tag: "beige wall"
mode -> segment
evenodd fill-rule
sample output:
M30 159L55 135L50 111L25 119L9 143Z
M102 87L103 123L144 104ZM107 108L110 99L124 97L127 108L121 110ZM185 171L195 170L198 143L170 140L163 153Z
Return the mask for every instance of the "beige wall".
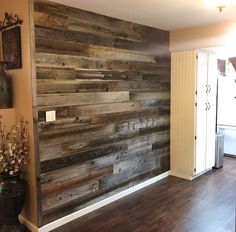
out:
M26 178L28 182L29 186L29 192L27 196L27 200L25 208L23 213L26 219L27 219L34 224L37 225L36 194L35 167L35 163L33 133L33 124L32 101L32 93L31 62L30 40L29 19L29 0L0 0L0 20L3 20L5 10L9 13L16 14L24 21L21 27L22 53L22 69L8 71L13 80L14 108L15 108L16 118L22 117L29 122L30 142L30 162L27 169L26 174ZM7 124L11 123L6 119L8 112L4 116Z
M202 48L215 47L224 45L225 41L225 39L227 35L233 26L234 27L236 25L236 21L227 21L225 22L196 27L183 29L181 30L171 31L170 36L170 48L171 52L173 51L177 51L195 49Z
M9 131L14 123L15 123L16 116L15 115L15 109L13 108L9 109L0 109L0 114L3 118L2 119L3 124L5 127L6 131Z

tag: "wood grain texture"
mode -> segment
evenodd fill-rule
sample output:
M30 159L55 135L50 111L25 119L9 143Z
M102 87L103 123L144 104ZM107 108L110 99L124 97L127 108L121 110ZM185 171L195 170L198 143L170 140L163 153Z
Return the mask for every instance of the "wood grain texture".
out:
M169 32L124 21L57 4L44 0L36 0L34 5L35 33L35 58L37 85L37 97L35 106L37 110L37 121L39 142L41 205L42 225L50 222L137 184L154 176L169 170L170 89L170 71ZM50 110L56 110L56 122L45 122L45 113Z
M235 231L235 191L236 181L235 176L236 172L235 170L236 158L224 157L224 168L213 170L197 178L192 181L188 181L170 176L164 179L113 203L53 230L53 232L103 232L107 231L124 232L152 232L156 231L161 232L196 232L200 231L208 232L212 231L221 232L231 232ZM219 186L225 186L220 189Z

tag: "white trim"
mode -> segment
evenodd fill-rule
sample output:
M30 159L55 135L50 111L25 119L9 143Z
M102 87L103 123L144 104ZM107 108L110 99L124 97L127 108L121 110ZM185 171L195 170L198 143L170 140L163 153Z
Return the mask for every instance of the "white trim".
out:
M21 223L25 225L31 232L37 232L40 230L36 227L38 226L36 226L29 221L21 215L19 215L19 219Z
M52 222L42 227L37 230L39 232L48 232L69 222L85 215L93 211L111 203L120 199L143 188L148 186L168 176L169 176L169 171L168 171L164 173L132 187L101 201L71 214ZM34 232L33 229L32 232Z

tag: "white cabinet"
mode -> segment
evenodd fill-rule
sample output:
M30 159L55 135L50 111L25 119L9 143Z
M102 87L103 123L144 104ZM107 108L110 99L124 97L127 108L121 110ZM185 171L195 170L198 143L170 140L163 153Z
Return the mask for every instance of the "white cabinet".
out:
M183 52L173 52L171 58L171 173L172 175L187 179L191 179L214 166L215 146L215 134L216 112L216 98L217 60L214 54L203 51L185 51Z

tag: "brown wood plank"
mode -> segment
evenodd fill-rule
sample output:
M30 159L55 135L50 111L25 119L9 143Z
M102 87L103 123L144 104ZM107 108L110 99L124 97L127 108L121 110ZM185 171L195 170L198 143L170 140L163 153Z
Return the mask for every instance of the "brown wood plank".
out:
M63 27L60 27L60 25L56 25L51 29L43 28L43 24L42 27L36 27L36 38L42 38L53 39L52 34L49 32L52 31L56 38L60 38L67 42L79 41L77 42L84 44L89 44L98 46L115 48L133 51L135 52L146 53L146 55L150 55L162 57L169 57L169 51L168 42L164 41L159 37L156 38L155 44L147 43L149 42L143 41L132 40L125 38L115 38L108 35L94 34L86 32L67 30ZM51 20L52 15L47 15L43 18ZM59 20L56 16L56 20ZM41 26L40 24L36 26ZM47 24L48 20L46 23Z
M170 68L169 64L161 64L141 62L126 61L114 60L104 60L96 58L88 58L76 56L66 55L55 54L43 53L36 53L35 57L36 59L36 66L42 68L42 67L65 68L74 68L80 70L85 70L90 69L98 71L109 70L116 71L120 70L121 71L134 71L139 72L160 74L161 75L170 74Z
M60 134L56 133L57 136L49 134L50 135L46 134L40 136L40 140L41 148L47 147L60 144L65 144L70 142L89 140L97 138L97 137L108 136L114 133L115 132L115 128L113 124L110 125L106 126L102 126L89 129L81 130L75 130L72 132L71 130L64 132ZM50 154L46 155L46 151L45 153L45 157L41 152L40 160L42 161L46 159L48 156L48 159L52 159L54 155Z
M77 81L71 80L38 80L37 82L38 90L38 94L57 93L62 93L85 92L104 92L111 91L109 92L122 91L135 91L146 92L150 91L154 92L155 90L167 92L170 88L170 84L169 81L137 81L139 80L133 81L112 81L108 82L104 81L87 81L75 80Z
M107 49L107 47L98 46L81 43L77 41L68 41L65 43L60 37L55 39L51 38L45 38L39 36L36 40L36 44L37 48L36 52L41 53L62 54L66 55L70 55L84 57L92 57L102 59L110 59L111 57L115 60L123 60L130 61L143 62L156 63L156 57L137 52L133 52L133 51L115 48L111 48Z
M110 166L96 170L94 170L86 169L85 173L81 174L78 174L81 172L78 172L78 168L81 168L81 166L76 166L77 173L76 177L71 175L73 166L70 169L70 176L65 178L66 173L62 170L60 170L60 174L61 173L63 172L64 176L63 175L64 179L56 179L55 181L55 175L51 175L47 174L48 175L44 178L42 175L42 195L45 198L49 197L56 194L62 190L67 190L71 188L73 188L79 185L80 186L91 180L96 181L104 177L112 174L113 170L112 166ZM45 180L43 179L48 179L46 183L43 183Z
M38 95L39 94L58 93L68 93L87 92L107 92L108 90L108 83L99 81L97 82L80 81L62 80L37 80Z
M214 170L192 181L187 181L171 176L146 188L109 205L93 212L83 217L68 223L54 230L54 232L74 232L79 231L83 232L110 231L115 231L119 232L126 231L134 232L143 231L147 232L156 231L211 231L234 231L235 227L235 186L236 182L234 177L235 175L235 158L225 158L223 169ZM225 188L218 188L219 185L224 185ZM129 219L127 222L127 216Z
M162 100L170 99L170 92L168 91L158 92L160 91L156 92L151 92L153 91L147 92L138 92L132 91L134 92L130 92L130 100L133 101L149 99L155 99L160 100L164 99Z
M170 91L170 69L169 32L109 17L43 0L35 0L34 2L35 66L37 82L37 98L35 102L35 123L37 127L37 132L39 149L38 154L40 166L40 175L38 179L40 187L40 210L39 214L43 220L41 226L77 210L97 202L150 178L169 170L169 163ZM50 110L56 110L56 120L52 122L45 122L45 113Z
M119 102L128 101L129 99L129 92L127 91L121 91L119 92L105 92L99 93L101 92L81 93L75 93L55 94L42 94L38 95L38 106L42 107L47 106L60 106L83 105L101 103L106 103Z
M130 132L129 134L120 135L118 134L111 134L110 136L102 137L101 138L82 141L77 141L69 143L55 145L53 146L46 146L46 147L41 144L40 149L40 154L43 160L45 160L41 162L41 172L47 172L51 170L59 169L64 167L72 165L75 163L80 163L88 160L107 155L117 152L124 151L128 149L132 150L137 148L155 143L163 139L165 141L169 139L169 133L165 131L169 127L161 127L160 131L147 135L139 136L139 131Z
M78 106L71 108L70 112L70 116L73 117L79 116L77 117L84 116L84 117L89 116L102 114L106 114L115 113L124 112L136 110L140 110L141 109L141 105L140 102L134 102L128 101L130 102L111 103L105 104L101 104L82 106L83 107Z
M86 151L80 152L75 151L66 156L62 156L61 158L56 158L41 162L41 173L47 172L53 170L73 165L73 164L78 163L84 162L88 160L93 159L104 156L107 156L113 153L124 151L128 148L128 147L127 143L123 142L119 143L118 143L101 147L94 149ZM57 154L57 156L59 155L61 154Z
M169 33L166 31L144 26L121 20L86 11L57 4L50 2L43 2L37 0L35 3L35 12L48 13L51 15L55 14L70 18L74 20L74 24L78 23L82 29L82 24L85 29L90 28L90 31L94 33L99 31L106 32L109 34L116 32L120 34L115 34L115 37L122 36L125 38L130 38L139 39L156 42L158 37L163 41L169 41ZM91 28L93 28L93 31L91 31Z
M122 81L118 82L114 81L108 83L108 91L115 91L128 90L134 92L154 92L155 90L159 92L166 92L170 90L170 85L169 81L160 81L162 82L156 81Z
M115 113L107 114L96 115L91 117L90 122L90 123L94 124L98 124L103 123L107 121L112 122L116 122L125 121L133 118L134 119L146 117L155 117L159 116L159 117L168 115L170 111L168 107L167 108L163 107L158 107L160 108L154 108L144 110L140 110L124 112L120 112L119 114Z
M146 170L154 170L160 167L160 160L154 152L153 154L137 157L136 159L125 161L113 166L113 177L107 177L105 176L101 177L101 185L106 189L110 189L114 186L118 185L122 180L127 180L127 178L131 179L141 174L146 172ZM101 187L100 186L100 182L91 180L92 184L88 191L87 186L85 192L82 190L83 186L76 186L70 190L66 190L61 193L44 198L43 203L43 212L46 214L64 207L64 205L71 205L75 204L77 200L80 200L83 195L90 195L90 194L94 195L94 192L99 191ZM131 169L129 167L133 168L132 172ZM104 186L103 183L107 183Z
M114 71L104 70L100 71L92 70L78 70L74 68L63 68L37 67L37 79L43 79L64 80L85 80L89 81L110 80L142 80L144 75L140 72L130 71ZM168 77L164 77L162 78L158 78L161 79L165 79ZM157 79L157 76L154 78Z

